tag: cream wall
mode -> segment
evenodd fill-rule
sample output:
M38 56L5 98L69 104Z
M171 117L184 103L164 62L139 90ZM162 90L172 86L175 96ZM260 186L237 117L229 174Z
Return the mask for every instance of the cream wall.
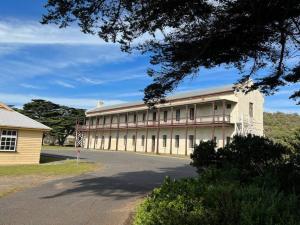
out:
M42 141L43 132L42 131L30 130L22 130L12 129L18 131L17 137L17 141L16 152L0 152L0 165L15 164L38 164L40 160L40 156Z

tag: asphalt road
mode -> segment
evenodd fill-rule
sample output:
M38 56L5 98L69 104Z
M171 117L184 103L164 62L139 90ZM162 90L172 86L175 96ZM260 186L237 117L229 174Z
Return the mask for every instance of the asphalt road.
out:
M189 165L189 160L175 158L145 155L125 152L102 152L89 151L81 153L81 157L85 160L97 162L103 164L103 169L95 172L71 178L53 181L21 192L16 193L0 199L0 224L3 225L122 225L127 223L129 215L131 214L136 203L140 199L145 196L155 187L159 186L166 175L175 178L193 176L196 174L194 169ZM46 153L70 156L75 156L74 151L47 151Z

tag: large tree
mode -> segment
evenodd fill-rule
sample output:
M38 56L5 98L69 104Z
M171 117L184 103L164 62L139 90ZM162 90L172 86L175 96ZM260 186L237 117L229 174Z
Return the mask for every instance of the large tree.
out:
M250 88L260 88L265 94L272 94L282 86L300 81L300 62L299 58L300 36L300 0L295 0L160 0L49 0L46 5L47 13L43 16L42 24L56 23L61 29L77 22L83 33L96 34L105 41L120 42L122 51L131 52L134 48L144 53L150 53L151 57L150 61L154 66L147 72L153 79L153 83L145 88L145 95L144 100L151 105L164 98L167 93L173 90L187 76L198 74L200 67L211 68L221 65L233 66L241 71L242 76L240 82L253 77L256 84ZM290 98L297 100L300 96L300 89L291 94ZM259 70L268 68L268 72L263 75L257 76ZM143 42L145 36L149 35L154 37Z
M17 111L48 126L52 129L49 134L56 140L57 140L59 145L63 145L67 136L69 135L73 135L75 131L76 120L81 120L85 117L84 110L60 105L45 100L39 99L33 99L31 102L24 104L23 109Z

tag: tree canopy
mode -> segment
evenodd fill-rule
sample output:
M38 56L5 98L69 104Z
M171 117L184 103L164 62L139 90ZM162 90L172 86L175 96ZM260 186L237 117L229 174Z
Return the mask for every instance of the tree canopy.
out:
M54 23L63 28L77 22L82 32L97 35L106 41L121 43L121 49L126 52L130 52L135 49L144 53L150 53L150 61L153 67L148 70L148 74L153 78L153 83L146 87L144 99L150 105L162 100L168 93L176 88L185 77L198 74L200 68L211 68L221 65L233 66L241 71L241 82L254 77L254 85L245 91L259 88L266 94L272 94L282 86L300 81L300 61L298 56L300 44L300 0L187 0L183 1L173 0L154 0L148 1L132 0L49 0L45 6L47 10L42 20L43 24ZM300 99L300 90L296 90L290 97L295 100ZM264 76L258 73L261 69L268 69ZM153 36L149 39L145 39L145 36Z
M67 136L69 135L73 135L75 131L76 120L81 120L85 117L84 110L60 105L45 100L39 99L33 99L31 102L24 104L23 109L17 111L23 114L44 124L52 128L49 134L57 140L59 145L63 145Z

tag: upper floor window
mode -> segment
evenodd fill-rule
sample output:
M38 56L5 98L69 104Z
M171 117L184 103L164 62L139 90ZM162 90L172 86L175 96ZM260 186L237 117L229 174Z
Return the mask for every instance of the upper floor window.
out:
M99 125L99 121L100 121L99 117L97 117L96 125Z
M180 109L177 109L176 112L176 121L180 121Z
M163 121L166 122L167 122L168 112L169 111L164 111L164 116Z
M128 121L128 116L129 115L125 114L125 123L129 122Z
M138 122L137 121L137 116L138 115L134 114L134 123Z
M106 124L106 117L104 115L103 120L103 124Z
M218 110L218 107L215 103L214 108L214 110Z
M17 133L17 131L15 130L3 130L2 129L1 134L0 151L16 151Z
M231 104L229 102L227 105L226 103L226 108L229 109L231 109Z
M145 122L146 118L146 113L143 113L142 117L142 121Z
M253 103L249 103L249 115L252 119L253 115Z
M153 112L153 121L156 121L156 112Z
M113 123L113 116L111 116L110 119L110 123Z
M195 114L195 109L194 108L190 108L190 117L189 115L190 120L194 120Z

